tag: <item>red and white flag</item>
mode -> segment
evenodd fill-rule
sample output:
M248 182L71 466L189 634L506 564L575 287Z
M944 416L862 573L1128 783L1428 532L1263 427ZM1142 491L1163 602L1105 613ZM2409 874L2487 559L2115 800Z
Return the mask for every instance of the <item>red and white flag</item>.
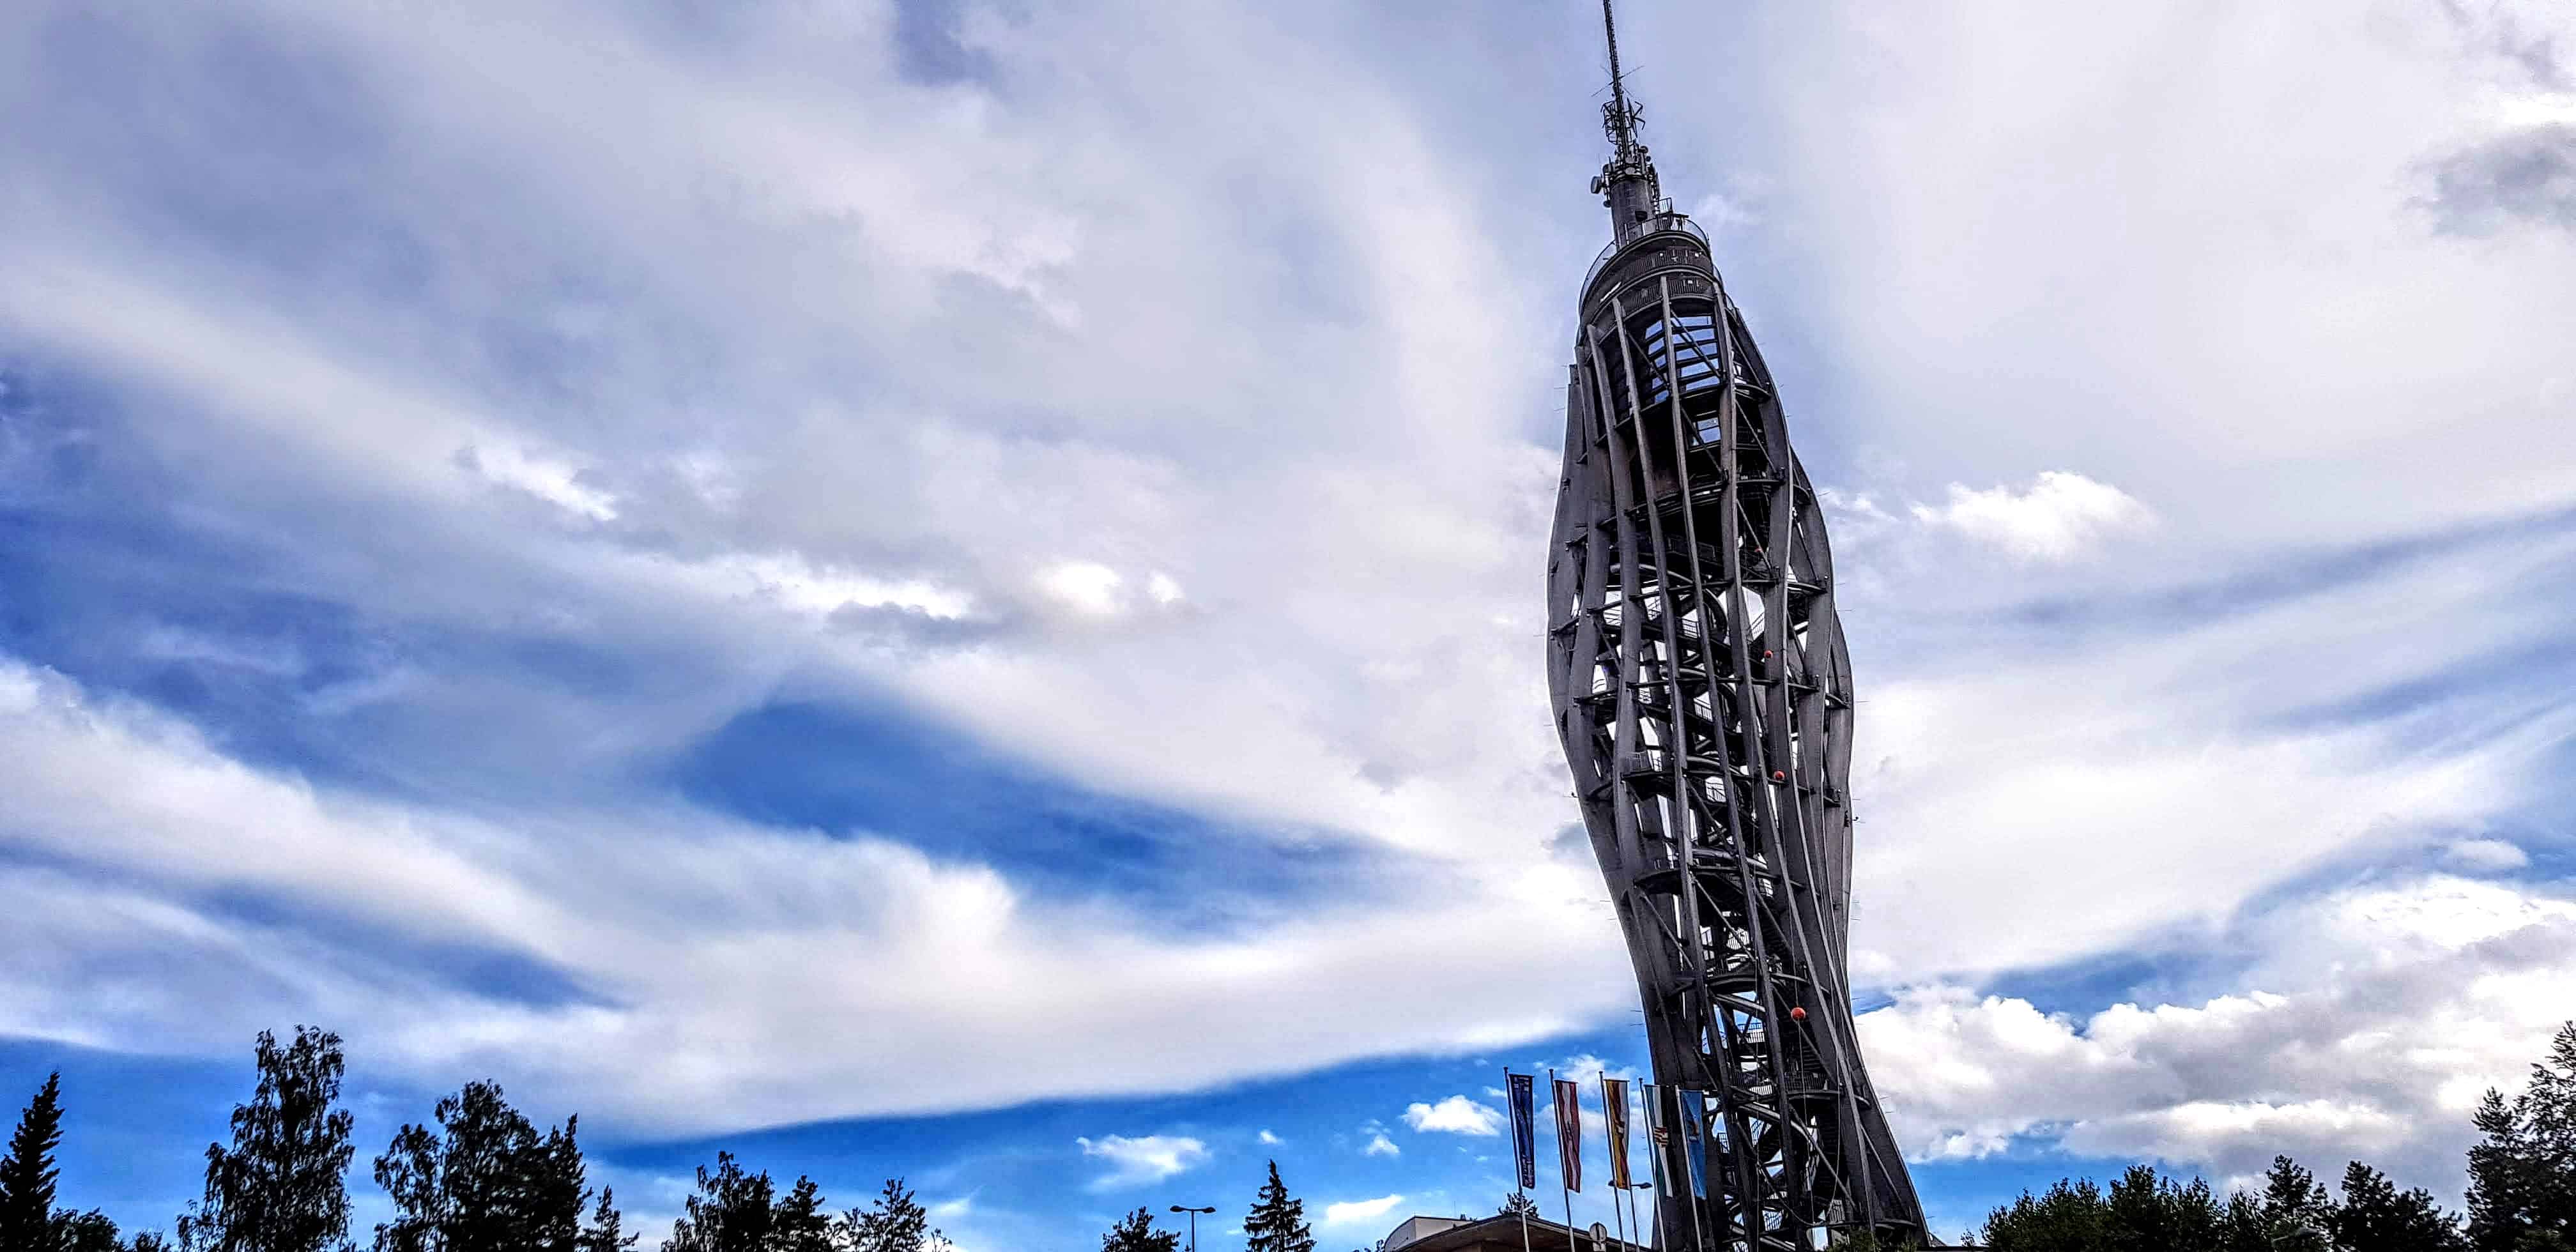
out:
M1566 1191L1579 1192L1582 1188L1581 1138L1579 1100L1579 1086L1575 1081L1556 1078L1551 1074L1552 1098L1561 1174Z

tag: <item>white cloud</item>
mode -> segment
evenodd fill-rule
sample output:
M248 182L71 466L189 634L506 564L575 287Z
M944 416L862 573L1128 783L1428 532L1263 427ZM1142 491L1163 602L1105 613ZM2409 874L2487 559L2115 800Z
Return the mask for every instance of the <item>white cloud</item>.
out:
M1099 1190L1136 1186L1165 1180L1205 1163L1211 1155L1202 1141L1192 1137L1155 1135L1133 1138L1111 1134L1096 1141L1086 1137L1075 1140L1085 1156L1103 1159L1111 1165L1111 1171L1093 1180L1089 1187Z
M2025 1000L1948 988L1918 988L1860 1019L1863 1044L1903 1145L1918 1159L1979 1158L2027 1144L2061 1146L2080 1155L2158 1159L2225 1178L2257 1173L2277 1150L2305 1157L2361 1156L2397 1173L2456 1193L2457 1154L2473 1136L2467 1120L2478 1093L2491 1084L2513 1090L2576 996L2576 901L2463 879L2432 878L2397 887L2351 889L2251 924L2242 941L2275 954L2247 973L2247 988L2195 1004L2115 1005L2084 1019L2042 1013Z
M1465 1095L1452 1095L1432 1104L1416 1102L1408 1106L1403 1115L1404 1124L1418 1132L1460 1134L1474 1136L1495 1136L1501 1134L1504 1117L1497 1109L1472 1101Z
M499 485L517 489L591 521L606 522L618 518L617 501L614 495L585 484L579 471L564 463L537 456L509 444L466 446L456 455L459 464Z
M1085 614L1104 617L1116 615L1124 611L1123 576L1111 567L1092 562L1072 561L1049 567L1040 577L1041 586L1052 597L1063 604Z
M2510 871L2525 867L2531 862L2528 854L2515 844L2497 839L2472 839L2455 842L2444 850L2444 860L2460 868L2473 871L2494 872Z
M1938 506L1913 505L1912 516L1925 525L1948 528L2023 561L2060 562L2090 554L2111 538L2153 526L2156 516L2144 505L2117 488L2069 471L2044 471L2027 488L2017 491L2004 485L1979 491L1951 483L1946 504Z
M0 873L0 916L23 979L0 985L0 1031L114 1049L228 1051L257 1028L297 1014L338 1023L370 1064L438 1083L466 1070L549 1091L600 1122L678 1131L821 1116L990 1107L1047 1095L1181 1090L1256 1072L1293 1072L1369 1053L1479 1046L1562 1031L1615 1002L1615 956L1574 877L1525 878L1487 888L1520 901L1497 917L1479 890L1451 909L1326 911L1207 937L1155 935L1114 912L1035 899L988 867L942 862L884 840L764 830L669 807L515 812L508 827L459 813L393 804L263 772L222 755L186 724L26 666L0 661L0 784L13 797L0 840L53 866ZM544 1009L441 983L414 954L462 946L562 969L591 994ZM1045 1052L996 1068L985 1053L1000 1003L1058 1022ZM314 920L292 931L228 918L198 902L206 894L279 902ZM1546 990L1540 1011L1520 995L1489 1002L1469 973L1507 958ZM1196 1139L1099 1139L1095 1152L1190 1162ZM1386 1034L1378 1006L1401 998L1422 1011L1420 1030ZM1199 1041L1197 1048L1136 1051L1138 1029ZM1348 1021L1319 1031L1316 1005L1340 1005ZM977 996L946 991L966 970L976 971ZM342 928L374 935L371 947L337 942ZM904 1057L905 1082L890 1081L882 1057ZM1380 959L1398 948L1415 956L1401 971ZM1467 990L1421 999L1438 982Z
M1384 1217L1405 1199L1403 1195L1395 1194L1373 1199L1327 1203L1320 1224L1330 1229L1357 1225Z
M1371 1137L1363 1149L1363 1155L1372 1156L1396 1156L1401 1154L1401 1149L1381 1131L1371 1132Z
M1533 664L1567 274L1510 263L1598 235L1591 204L1521 158L1565 91L1494 97L1475 49L1428 67L1344 9L1042 7L987 19L975 45L1010 90L909 79L876 7L746 11L717 56L612 8L455 4L408 15L292 2L173 10L131 41L132 116L101 107L77 58L19 58L0 322L16 350L98 382L97 473L150 465L130 513L257 556L258 590L326 604L397 655L334 694L384 716L325 728L447 809L246 763L175 720L54 681L0 717L7 847L49 867L0 878L0 917L57 919L16 939L0 1024L101 1047L231 1049L248 1024L325 1009L386 1067L431 1073L505 1057L606 1118L687 1127L1173 1087L1620 1020L1622 961L1588 872L1493 830L1550 831L1571 818ZM1800 23L1755 23L1742 109L1666 108L1677 150L1742 151L1764 186L1668 168L1734 226L1729 273L1824 345L1833 391L1783 364L1810 470L1868 500L1945 499L1915 514L1830 504L1861 675L1858 969L1888 984L1983 975L2116 949L2186 951L2253 899L2384 853L2471 847L2533 788L2556 727L2529 719L2567 683L2541 659L2500 696L2477 689L2478 658L2538 656L2568 635L2563 542L2539 526L2464 538L2464 524L2545 516L2576 491L2563 328L2576 313L2576 254L2539 232L2459 246L2420 205L2423 158L2492 136L2502 91L2482 33L2433 8L2322 21L2286 64L2253 10L2181 39L2152 6L2060 6L2042 15L1826 2ZM750 828L631 789L639 770L780 693L886 702L1095 788L1221 819L1228 839L1344 837L1443 877L1441 904L1414 917L1356 906L1201 936L876 840ZM241 94L199 49L278 46L356 85L371 142L312 161L232 122ZM406 240L405 283L359 282L330 248L276 265L223 213L192 223L121 176L150 166L203 202L279 206L256 233ZM595 999L545 1012L448 987L410 945L461 941L559 967ZM527 641L659 678L674 696L517 681L411 639ZM2022 556L1967 577L1852 544L1869 522ZM918 647L832 627L851 607L1001 627L967 647ZM2316 1087L2204 1092L2217 1108L2332 1123L2351 1093ZM993 1003L1042 1008L1064 1037L996 1065ZM1646 42L1702 47L1708 14L1683 6L1639 15ZM1287 1023L1234 988L1253 969L1328 1012ZM897 1088L866 1056L925 1057L936 1081ZM2475 936L2485 922L2416 902L2429 933ZM2044 178L2062 151L2097 153L2102 179ZM253 925L206 902L238 891L280 905ZM2210 85L2177 107L2126 108L2179 78ZM2149 48L2109 74L2065 47ZM1 44L48 20L43 4L13 8ZM1943 1133L2021 1134L1970 1109ZM1156 1058L1121 1045L1136 1030L1184 1041ZM461 769L419 746L492 749Z
M1285 1142L1271 1130L1265 1128L1259 1131L1256 1141L1265 1146L1275 1146Z

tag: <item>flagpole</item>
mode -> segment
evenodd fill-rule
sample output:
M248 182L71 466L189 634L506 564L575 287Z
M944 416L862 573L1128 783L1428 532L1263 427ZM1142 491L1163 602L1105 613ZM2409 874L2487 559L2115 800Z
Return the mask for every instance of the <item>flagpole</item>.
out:
M1605 1179L1606 1184L1616 1188L1619 1171L1616 1159L1615 1122L1609 1103L1606 1071L1596 1071L1596 1079L1601 1091L1604 1108L1604 1123L1605 1145L1609 1158L1609 1172ZM1619 1214L1617 1193L1615 1189L1611 1197L1614 1233L1624 1231L1624 1220ZM1624 1242L1624 1233L1618 1235Z

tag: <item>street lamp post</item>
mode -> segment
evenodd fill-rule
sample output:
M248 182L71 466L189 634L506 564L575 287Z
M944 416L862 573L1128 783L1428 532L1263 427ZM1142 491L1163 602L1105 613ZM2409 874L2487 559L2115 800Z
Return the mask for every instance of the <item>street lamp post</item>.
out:
M1196 1252L1195 1231L1195 1217L1201 1213L1213 1215L1217 1210L1214 1206L1200 1207L1189 1207L1174 1205L1169 1207L1171 1212L1189 1214L1189 1252Z

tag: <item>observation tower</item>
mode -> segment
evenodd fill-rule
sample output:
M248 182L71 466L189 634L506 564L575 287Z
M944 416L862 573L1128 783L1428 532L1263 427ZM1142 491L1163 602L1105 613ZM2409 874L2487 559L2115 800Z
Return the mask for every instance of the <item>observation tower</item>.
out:
M1655 1083L1701 1105L1685 1114L1668 1102L1661 1121L1704 1127L1706 1196L1694 1197L1680 1130L1663 1148L1657 1234L1663 1248L1747 1252L1818 1248L1863 1231L1930 1244L1916 1193L1859 1056L1849 998L1847 930L1853 823L1847 786L1854 694L1823 514L1794 450L1776 386L1713 261L1707 235L1665 199L1619 72L1615 22L1604 0L1613 81L1602 115L1612 154L1591 188L1606 197L1613 240L1585 277L1566 408L1567 436L1548 575L1548 671L1557 727L1639 982Z

